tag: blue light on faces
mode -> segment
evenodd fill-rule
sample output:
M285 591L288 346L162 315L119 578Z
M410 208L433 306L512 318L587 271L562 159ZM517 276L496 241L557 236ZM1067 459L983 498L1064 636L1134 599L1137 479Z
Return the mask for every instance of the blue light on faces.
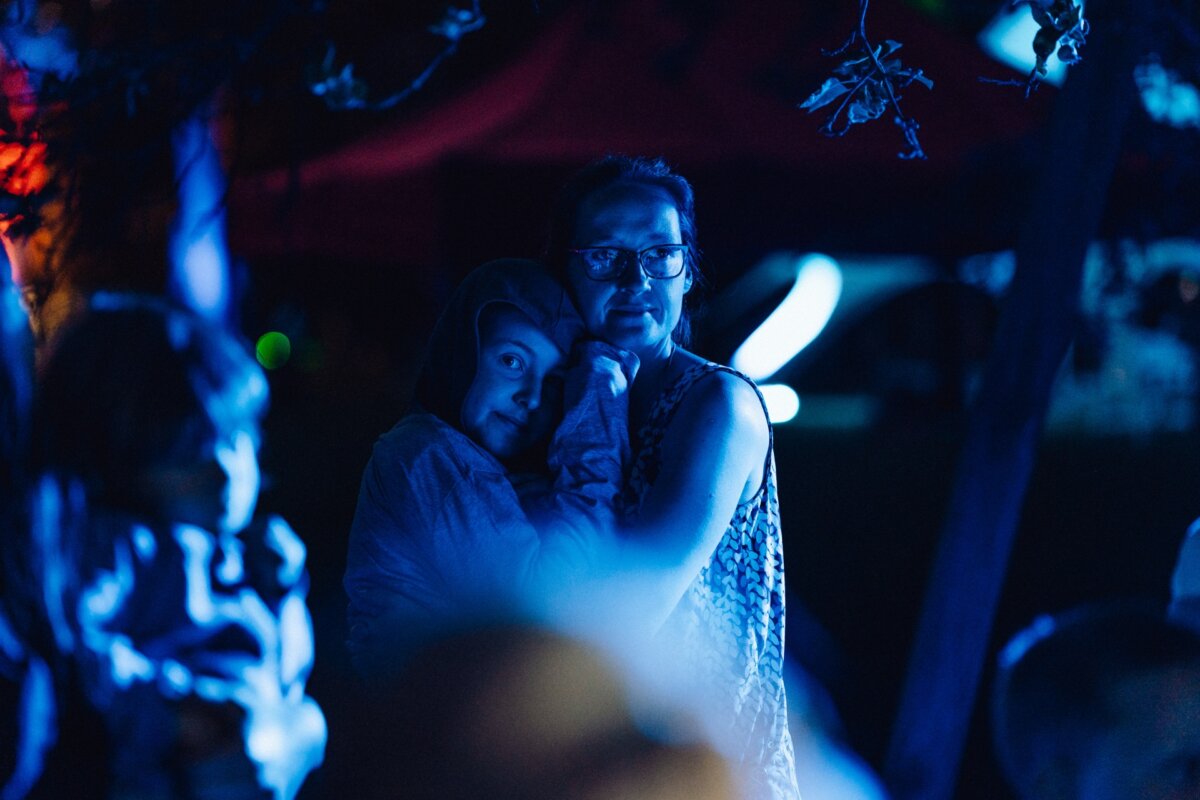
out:
M827 255L809 253L796 261L796 277L792 288L781 303L735 352L732 359L732 366L757 381L767 379L786 364L819 335L831 318L841 296L843 284L842 273L837 263Z

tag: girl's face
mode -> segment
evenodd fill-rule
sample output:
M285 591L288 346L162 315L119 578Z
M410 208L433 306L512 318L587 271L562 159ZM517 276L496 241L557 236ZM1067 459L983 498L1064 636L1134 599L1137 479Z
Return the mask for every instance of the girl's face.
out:
M236 533L250 523L257 502L261 480L257 452L257 438L253 430L239 429L205 445L194 455L168 459L144 471L137 482L145 502L162 520L193 525L217 533Z
M575 299L590 333L613 344L635 352L645 361L657 354L670 354L672 334L680 319L684 294L691 288L690 266L674 278L658 279L647 276L635 258L626 259L624 270L614 278L600 281L589 278L579 256L571 255L567 268L567 275ZM672 198L661 188L641 184L617 184L595 192L580 205L574 232L573 248L614 247L636 252L658 245L682 243L679 214Z
M564 357L552 340L515 307L505 304L495 304L484 308L479 323L479 357L475 376L465 398L462 410L462 426L467 435L499 459L506 460L519 455L549 435L561 413L561 386Z

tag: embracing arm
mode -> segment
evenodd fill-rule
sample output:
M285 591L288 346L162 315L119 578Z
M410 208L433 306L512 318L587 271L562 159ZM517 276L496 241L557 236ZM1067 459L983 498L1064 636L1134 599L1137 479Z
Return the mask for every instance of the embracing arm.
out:
M548 452L549 481L537 486L518 487L523 505L539 534L540 547L531 562L528 592L535 606L548 597L594 577L603 565L610 562L616 545L616 507L629 457L627 422L628 386L637 369L636 355L599 341L584 341L576 345L574 363L566 378L563 419L556 430Z
M411 647L468 609L464 597L467 590L485 591L479 580L484 569L503 569L479 552L479 538L493 534L492 515L503 513L503 500L486 496L487 482L475 489L468 466L484 467L482 458L465 463L454 451L467 440L429 417L423 418L407 419L377 442L363 478L350 536L344 585L348 599L349 647L356 669L367 675L386 673Z
M728 373L717 372L699 381L679 406L663 438L661 469L645 497L635 518L628 521L622 542L623 578L618 581L621 594L636 597L644 625L650 631L658 629L713 554L742 498L756 491L762 482L770 439L769 427L761 402L750 384Z
M417 640L464 619L531 606L544 594L586 575L596 555L591 536L596 513L611 514L611 496L605 502L587 503L587 497L611 495L616 485L604 460L563 472L562 482L575 481L575 491L544 501L536 515L524 508L503 467L462 434L428 415L413 415L379 441L365 472L350 538L345 586L349 599L350 647L359 671L371 673L385 667ZM547 531L534 522L550 520Z

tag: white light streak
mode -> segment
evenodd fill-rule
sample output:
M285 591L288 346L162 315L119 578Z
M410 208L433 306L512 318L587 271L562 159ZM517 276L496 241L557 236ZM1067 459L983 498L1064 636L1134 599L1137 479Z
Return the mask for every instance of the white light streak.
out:
M832 317L842 292L843 278L838 264L827 255L811 254L798 259L796 279L789 293L779 305L733 355L732 366L756 381L765 380L774 374L817 337Z

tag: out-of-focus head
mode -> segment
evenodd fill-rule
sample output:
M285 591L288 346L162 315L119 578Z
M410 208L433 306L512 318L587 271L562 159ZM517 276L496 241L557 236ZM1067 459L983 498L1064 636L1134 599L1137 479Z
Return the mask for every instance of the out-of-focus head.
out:
M159 520L193 524L216 532L236 531L249 522L260 490L257 451L260 421L268 398L267 379L244 345L226 331L158 300L138 296L96 295L87 312L62 335L45 366L35 412L37 466L81 482L89 503Z
M727 763L707 745L654 741L635 725L623 679L593 648L565 636L513 622L461 632L429 646L404 667L383 704L394 738L371 737L378 770L371 773L372 797L441 798L507 797L604 800L634 796L651 800L733 800L734 778Z
M420 407L460 430L505 463L525 455L545 444L561 409L560 381L562 366L576 340L584 333L583 324L563 285L542 264L524 259L503 259L487 263L470 273L456 290L433 330L415 396Z
M993 699L993 732L997 756L1006 775L1023 799L1107 800L1136 797L1140 800L1195 800L1200 797L1200 635L1165 620L1160 613L1137 607L1086 607L1054 617L1042 617L1015 637L1003 651Z
M591 334L644 355L672 340L686 346L690 338L690 312L695 296L690 290L703 280L698 268L693 189L686 179L672 171L662 159L609 156L582 168L561 190L552 215L546 257L570 287Z

